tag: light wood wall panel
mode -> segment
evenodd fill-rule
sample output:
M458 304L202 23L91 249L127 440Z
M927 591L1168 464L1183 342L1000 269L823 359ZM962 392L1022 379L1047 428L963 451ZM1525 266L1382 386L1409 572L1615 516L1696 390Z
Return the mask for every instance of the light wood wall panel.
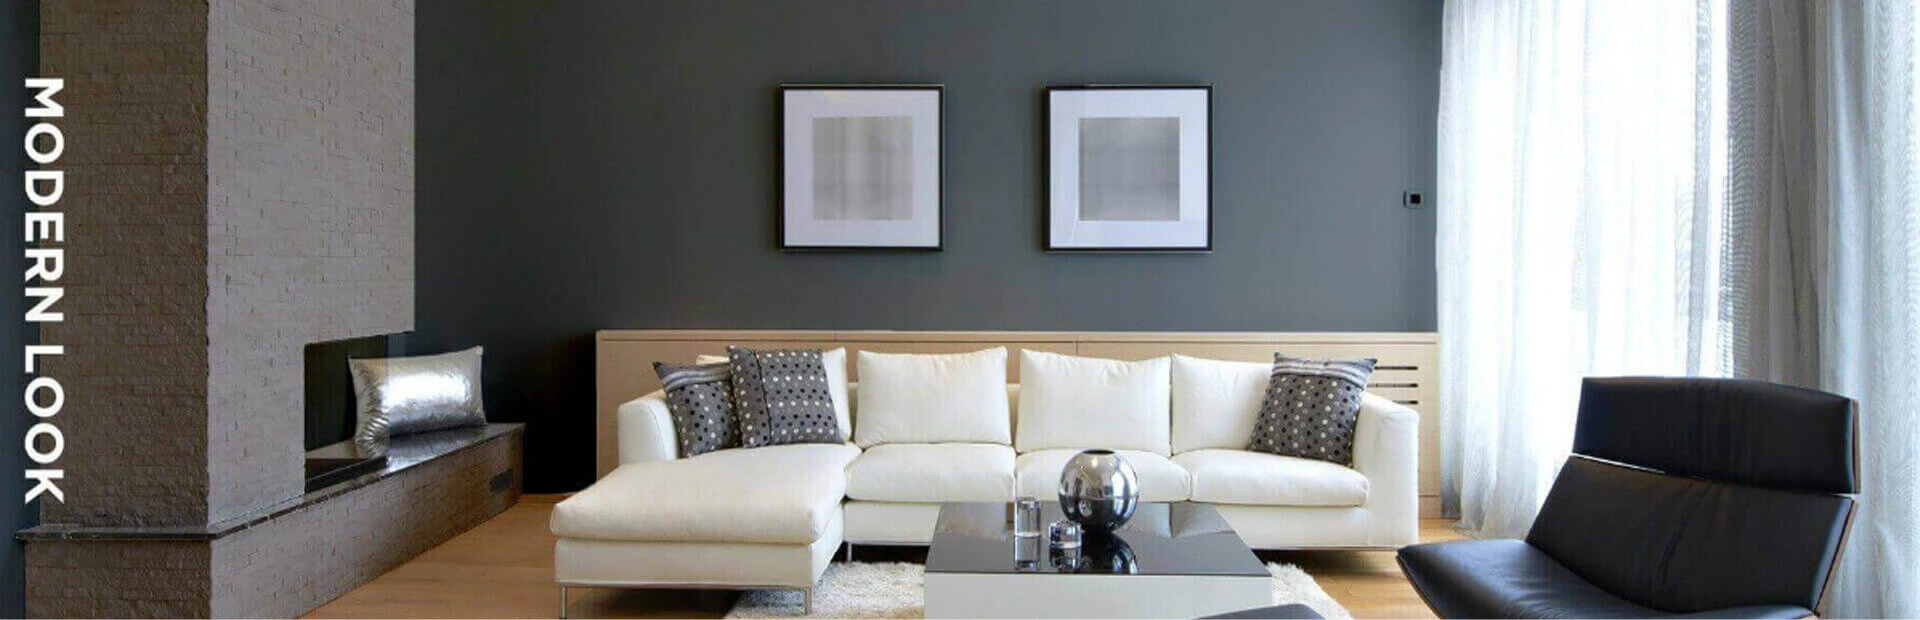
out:
M997 346L1097 357L1134 360L1176 354L1223 360L1269 362L1275 352L1310 358L1375 358L1380 361L1369 390L1406 405L1420 414L1419 484L1423 515L1437 516L1439 487L1438 335L1430 333L1154 332L1005 332L689 330L601 330L596 339L596 383L597 475L605 475L617 464L616 413L618 406L660 388L652 362L688 363L701 354L723 355L728 345L758 348L848 348L850 377L858 381L851 354L861 350L895 353L957 353ZM1018 353L1009 356L1009 381L1018 381Z

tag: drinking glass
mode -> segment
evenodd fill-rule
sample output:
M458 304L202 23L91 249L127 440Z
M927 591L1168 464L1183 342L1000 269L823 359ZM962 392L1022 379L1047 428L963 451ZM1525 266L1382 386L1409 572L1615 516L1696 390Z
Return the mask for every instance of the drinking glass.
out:
M1041 537L1017 537L1011 542L1014 546L1014 566L1016 571L1032 572L1039 570L1040 560L1044 557L1045 544Z
M1039 500L1032 497L1021 497L1015 500L1013 519L1013 534L1019 538L1033 538L1041 535L1040 512Z

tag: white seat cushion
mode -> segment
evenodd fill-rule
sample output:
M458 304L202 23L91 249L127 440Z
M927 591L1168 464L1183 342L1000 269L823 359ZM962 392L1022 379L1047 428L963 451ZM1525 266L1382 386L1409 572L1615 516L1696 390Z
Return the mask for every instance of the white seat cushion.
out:
M933 355L858 352L856 362L861 382L857 393L859 418L855 430L855 442L864 448L884 444L968 443L1011 444L1011 435L1006 373L1006 349L999 347L970 353Z
M1170 360L1164 357L1135 362L1068 356L1023 349L1019 369L1021 385L1015 446L1022 453L1052 449L1083 447L1147 451L1162 455L1170 455Z
M847 496L856 500L903 502L1006 501L1012 499L1015 456L1012 448L1004 445L980 444L884 444L868 449L847 468Z
M1155 453L1136 450L1115 450L1117 454L1134 468L1140 489L1140 501L1151 502L1185 501L1190 498L1191 485L1188 472L1168 458ZM1045 450L1021 454L1015 462L1017 495L1045 499L1057 498L1059 481L1066 462L1082 450L1077 448Z
M1258 418L1273 365L1268 363L1229 362L1174 355L1171 366L1172 410L1172 446L1174 453L1213 448L1238 450L1249 447Z
M1353 469L1329 462L1241 450L1208 449L1181 453L1172 459L1192 476L1192 501L1243 505L1341 507L1360 506L1367 500L1370 486L1366 477Z
M602 479L554 506L550 527L561 538L622 541L652 541L811 544L820 538L836 520L846 488L845 467L860 454L852 444L792 444L749 449L727 449L683 459L622 465Z

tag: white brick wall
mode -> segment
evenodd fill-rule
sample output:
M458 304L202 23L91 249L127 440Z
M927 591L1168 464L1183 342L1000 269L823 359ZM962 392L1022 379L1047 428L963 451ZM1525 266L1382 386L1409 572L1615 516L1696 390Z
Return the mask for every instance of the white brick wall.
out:
M414 157L413 6L412 0L214 0L208 7L207 245L208 429L209 511L215 520L248 512L300 494L303 450L302 347L313 342L407 331L413 328Z

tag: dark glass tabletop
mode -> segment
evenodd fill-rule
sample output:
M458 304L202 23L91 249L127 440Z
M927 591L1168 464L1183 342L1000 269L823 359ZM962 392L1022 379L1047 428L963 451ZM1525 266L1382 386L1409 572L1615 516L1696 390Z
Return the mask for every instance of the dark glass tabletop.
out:
M1041 501L1042 536L1019 539L1012 534L1010 503L947 503L942 506L925 565L928 573L965 573L988 574L1044 573L1270 577L1268 570L1212 506L1198 503L1141 503L1128 524L1112 534L1086 533L1078 553L1049 548L1045 526L1064 518L1056 501Z

